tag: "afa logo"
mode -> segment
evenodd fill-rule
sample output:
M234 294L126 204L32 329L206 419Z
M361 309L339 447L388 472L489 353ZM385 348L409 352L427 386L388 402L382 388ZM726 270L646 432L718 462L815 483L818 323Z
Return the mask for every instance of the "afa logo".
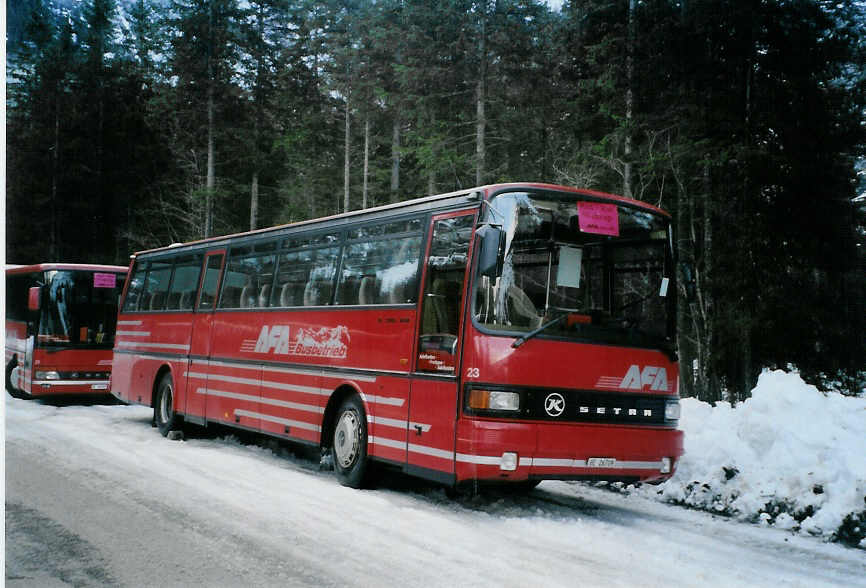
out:
M652 391L668 391L668 381L666 369L654 366L645 366L641 371L638 365L631 365L621 383L618 388L632 390L642 390L647 387Z
M272 351L275 354L289 354L289 337L290 329L288 325L275 325L270 327L265 324L261 330L254 349L258 353L268 353Z

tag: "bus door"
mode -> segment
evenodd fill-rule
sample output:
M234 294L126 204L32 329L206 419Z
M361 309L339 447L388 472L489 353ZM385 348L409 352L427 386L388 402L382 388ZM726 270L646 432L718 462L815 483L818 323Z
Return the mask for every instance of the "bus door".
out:
M431 478L444 473L446 478L454 473L454 453L458 398L460 338L464 313L469 247L475 220L475 213L460 212L440 215L432 217L431 237L423 278L423 285L416 354L410 392L408 435L408 472Z
M216 307L221 275L225 257L225 250L215 250L207 253L204 260L204 268L193 320L188 371L186 403L185 411L187 420L202 424L206 423L207 376L210 371L210 362L214 313Z

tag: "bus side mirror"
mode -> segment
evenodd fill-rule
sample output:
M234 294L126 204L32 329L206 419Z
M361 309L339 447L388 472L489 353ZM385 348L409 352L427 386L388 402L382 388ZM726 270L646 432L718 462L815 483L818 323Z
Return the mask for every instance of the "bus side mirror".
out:
M505 232L499 227L488 224L484 224L476 230L476 235L480 242L478 271L479 275L495 278L501 275L503 262L503 252L505 241Z
M30 287L28 291L28 311L39 311L41 307L41 294L42 288L37 286L33 287Z
M694 265L689 262L680 262L680 268L683 279L683 284L685 289L687 302L691 303L695 301L697 297L696 292L696 285Z

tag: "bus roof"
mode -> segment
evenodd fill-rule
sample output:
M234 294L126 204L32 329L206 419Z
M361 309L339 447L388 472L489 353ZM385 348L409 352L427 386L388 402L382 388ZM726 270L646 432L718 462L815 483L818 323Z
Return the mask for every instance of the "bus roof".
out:
M132 257L176 248L228 241L242 237L261 235L292 228L312 227L331 222L344 222L356 217L375 216L385 212L416 209L451 200L465 204L487 200L501 192L523 189L568 192L618 202L645 209L670 218L670 214L653 205L626 197L598 191L544 183L526 182L492 184L476 187L363 209L351 211L339 214L227 235L213 237L182 243L175 243L166 246L135 252Z
M73 263L39 263L41 264L21 265L5 265L6 274L30 273L33 272L59 270L74 271L72 270L105 272L114 273L126 273L129 268L125 266Z

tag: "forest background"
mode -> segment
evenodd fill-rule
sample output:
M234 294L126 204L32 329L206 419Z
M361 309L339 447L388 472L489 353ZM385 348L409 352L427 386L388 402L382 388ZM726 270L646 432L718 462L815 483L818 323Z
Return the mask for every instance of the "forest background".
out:
M7 163L6 208L7 262L59 261L127 264L131 252L166 244L285 223L499 181L546 181L624 194L665 208L674 215L680 258L696 267L697 297L679 305L681 394L708 401L745 399L763 367L795 367L811 382L863 394L866 346L866 4L861 1L576 0L554 7L536 0L7 0Z

